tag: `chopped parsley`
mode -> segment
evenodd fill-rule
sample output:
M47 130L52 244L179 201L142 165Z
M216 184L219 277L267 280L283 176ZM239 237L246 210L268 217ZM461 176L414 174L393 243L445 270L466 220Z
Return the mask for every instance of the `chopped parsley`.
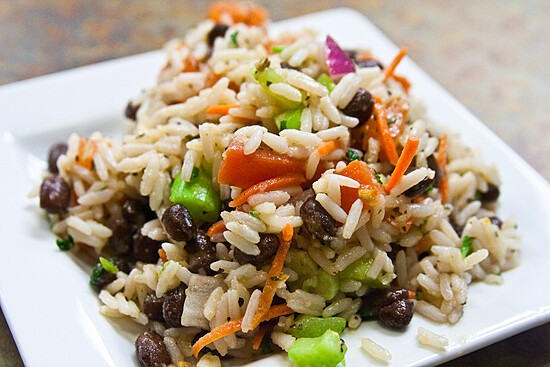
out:
M199 175L200 171L197 167L194 167L192 171L192 173L190 177L190 180L193 180L194 179Z
M239 47L238 40L237 42L237 37L239 32L237 31L236 31L230 35L231 42L234 47L237 48Z
M60 250L63 251L67 251L71 249L74 245L74 241L72 237L70 235L66 240L58 239L56 239L56 243Z
M282 279L276 276L272 276L270 279L273 281L279 281Z
M461 250L462 258L464 258L471 254L473 252L472 243L474 239L474 237L466 236L464 236L462 243Z
M431 192L434 188L433 184L431 184L428 188L426 192L427 193Z
M481 200L481 193L480 191L476 191L475 194L474 198L476 199L474 200Z
M250 215L258 219L260 219L259 216L254 210L250 210L249 212L249 216Z
M396 116L392 117L389 121L388 119L387 124L389 126L396 122L397 121L397 117Z
M360 160L359 154L355 151L351 149L349 149L346 154L346 155L350 160L351 161Z
M380 175L378 174L374 174L374 175L376 179L380 184L384 184L382 180Z

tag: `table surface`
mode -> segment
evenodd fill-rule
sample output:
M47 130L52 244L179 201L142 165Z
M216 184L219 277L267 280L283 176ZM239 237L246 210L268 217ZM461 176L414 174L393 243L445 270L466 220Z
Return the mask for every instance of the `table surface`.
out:
M372 21L397 45L408 47L410 57L422 68L461 102L548 180L550 176L550 152L550 103L546 100L550 83L550 69L547 64L550 52L547 41L550 37L550 2L546 0L515 1L509 0L483 0L467 2L418 0L402 1L336 1L326 0L303 3L296 1L255 1L269 9L274 21L337 7L348 7L359 11ZM204 17L210 1L91 0L0 0L0 85L89 64L157 49L168 39L182 35L186 29ZM443 366L550 366L550 323L528 331L445 364ZM23 366L20 357L0 309L0 366Z

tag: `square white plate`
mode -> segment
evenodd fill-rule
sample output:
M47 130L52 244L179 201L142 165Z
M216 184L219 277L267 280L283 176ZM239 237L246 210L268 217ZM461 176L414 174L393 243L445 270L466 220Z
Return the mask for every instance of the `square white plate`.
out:
M156 51L0 87L0 153L3 174L0 183L3 200L0 210L0 259L0 292L2 307L26 366L136 366L133 343L138 330L127 322L110 320L99 315L97 295L88 287L89 267L76 258L60 252L35 199L27 199L27 194L40 180L46 166L44 160L51 143L65 140L73 130L84 136L98 129L106 135L121 135L123 124L123 110L127 101L145 87L152 86L164 60L163 52ZM542 177L408 58L399 65L399 74L407 76L413 85L412 94L425 101L431 119L457 128L470 146L482 146L487 161L496 163L502 175L500 217L516 214L523 237L522 266L503 274L504 284L500 286L476 284L471 287L463 318L454 326L438 325L416 316L405 332L395 332L382 328L375 322L365 322L359 330L346 333L344 337L349 348L346 358L348 366L362 365L371 361L360 349L360 337L368 337L388 349L394 357L388 366L428 366L451 359L550 320L550 246L550 186ZM386 64L399 50L371 23L361 15L348 9L337 9L273 24L275 33L286 27L297 29L307 26L331 35L344 48L360 47L369 48ZM416 336L419 325L449 337L450 345L444 354L418 345ZM290 364L284 355L261 360L262 366L286 366Z

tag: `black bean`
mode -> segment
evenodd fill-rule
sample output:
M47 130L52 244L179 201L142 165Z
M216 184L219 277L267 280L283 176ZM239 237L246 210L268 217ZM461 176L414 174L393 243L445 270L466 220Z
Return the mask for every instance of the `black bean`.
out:
M427 177L421 181L408 189L404 192L404 195L410 198L413 198L424 193L433 185L434 179L430 179Z
M501 219L500 218L496 216L493 216L489 218L491 223L494 225L499 226L497 227L502 228L502 224L503 224Z
M108 244L112 249L116 255L121 256L125 256L132 251L133 243L133 239L132 237L134 232L131 226L125 218L113 218L107 221L107 225L113 233L109 239Z
M136 261L139 261L151 263L156 263L159 258L158 250L161 248L162 242L154 240L147 236L142 235L139 229L133 236L133 253Z
M452 218L451 217L450 223L453 228L459 237L463 236L462 235L463 229L464 231L464 226L462 226L455 222L456 221Z
M373 112L374 102L372 96L369 92L364 89L360 88L348 104L342 111L345 114L349 116L358 118L359 122L361 123L365 122L370 119Z
M363 309L369 309L372 315L376 316L379 312L382 307L389 305L399 300L404 300L408 299L408 291L403 288L391 287L391 288L373 291L369 293L363 297Z
M214 26L208 34L207 37L208 44L211 48L214 44L214 42L216 38L224 36L229 27L227 25L220 23L218 23L214 25Z
M166 323L171 327L181 327L181 316L182 316L185 299L185 286L180 286L166 293L162 307L162 311L163 317Z
M495 185L491 183L488 183L488 190L485 192L480 194L480 200L483 202L493 202L497 200L500 194L500 190L499 190L498 186Z
M127 274L129 274L131 269L130 266L126 260L122 259L115 259L114 258L113 263L118 269L118 270Z
M439 164L436 159L434 155L430 155L427 159L428 167L429 168L435 171L433 186L434 185L435 188L439 188L440 182L440 180L444 178L446 174L445 173L445 172Z
M382 307L379 311L379 317L382 322L386 325L395 328L403 328L407 326L410 322L412 318L414 311L414 302L408 299L404 300L401 299L394 302L389 305Z
M197 229L195 233L195 243L199 250L205 253L206 254L210 254L214 255L215 254L215 250L214 246L210 240L210 237L206 235L205 231L201 229Z
M136 225L140 227L144 224L151 215L150 214L151 210L144 204L140 201L136 199L127 199L124 203L122 212L124 217L128 222Z
M189 264L188 268L191 272L203 275L213 275L216 273L209 267L213 262L217 260L216 256L212 254L200 252L194 256L190 257Z
M305 226L310 233L324 243L329 243L336 235L338 226L336 220L324 209L320 203L316 201L314 197L310 197L305 201L300 210L300 216L301 216Z
M60 172L59 171L57 165L57 160L61 155L66 154L68 148L67 144L63 143L57 143L50 148L48 156L48 168L49 172L56 174Z
M135 344L136 355L139 362L142 367L164 367L171 363L171 359L161 336L153 331L145 331L137 337Z
M355 62L358 68L378 67L379 69L383 69L383 65L377 60L373 59L367 59L363 60L356 60Z
M240 249L236 248L234 250L234 254L235 260L241 264L245 264L249 263L255 265L256 267L260 267L267 264L271 262L277 251L280 243L279 239L276 235L272 234L260 234L260 240L257 244L260 250L260 254L256 255L250 255L243 253Z
M291 66L288 62L284 61L280 63L281 68L297 70L299 71L300 69L296 67Z
M92 274L90 280L90 284L95 291L99 292L106 286L118 278L117 277L116 274L107 271L101 266L96 265L92 270Z
M143 311L147 316L151 320L162 322L164 321L163 313L163 309L164 297L156 297L155 293L150 293L145 297L143 305Z
M229 206L229 202L230 204L231 200L224 200L222 201L221 202L221 211L227 211L229 212L234 210L235 208Z
M177 241L187 241L191 239L196 229L193 219L191 215L184 205L180 204L175 204L165 211L162 217L162 222L167 232L171 238Z
M129 101L125 109L125 111L124 113L127 118L133 121L136 121L136 116L137 112L141 106L140 104L135 104L131 101Z
M46 177L42 183L40 190L40 207L50 213L60 213L67 209L70 203L71 193L69 185L62 177L53 174Z

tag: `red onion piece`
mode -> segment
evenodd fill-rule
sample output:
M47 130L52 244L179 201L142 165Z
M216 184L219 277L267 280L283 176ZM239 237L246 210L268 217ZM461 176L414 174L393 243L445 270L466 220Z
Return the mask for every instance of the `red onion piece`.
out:
M355 72L355 68L353 63L347 55L330 36L327 35L326 40L325 49L325 53L327 64L329 70L330 76L341 76L351 72Z

